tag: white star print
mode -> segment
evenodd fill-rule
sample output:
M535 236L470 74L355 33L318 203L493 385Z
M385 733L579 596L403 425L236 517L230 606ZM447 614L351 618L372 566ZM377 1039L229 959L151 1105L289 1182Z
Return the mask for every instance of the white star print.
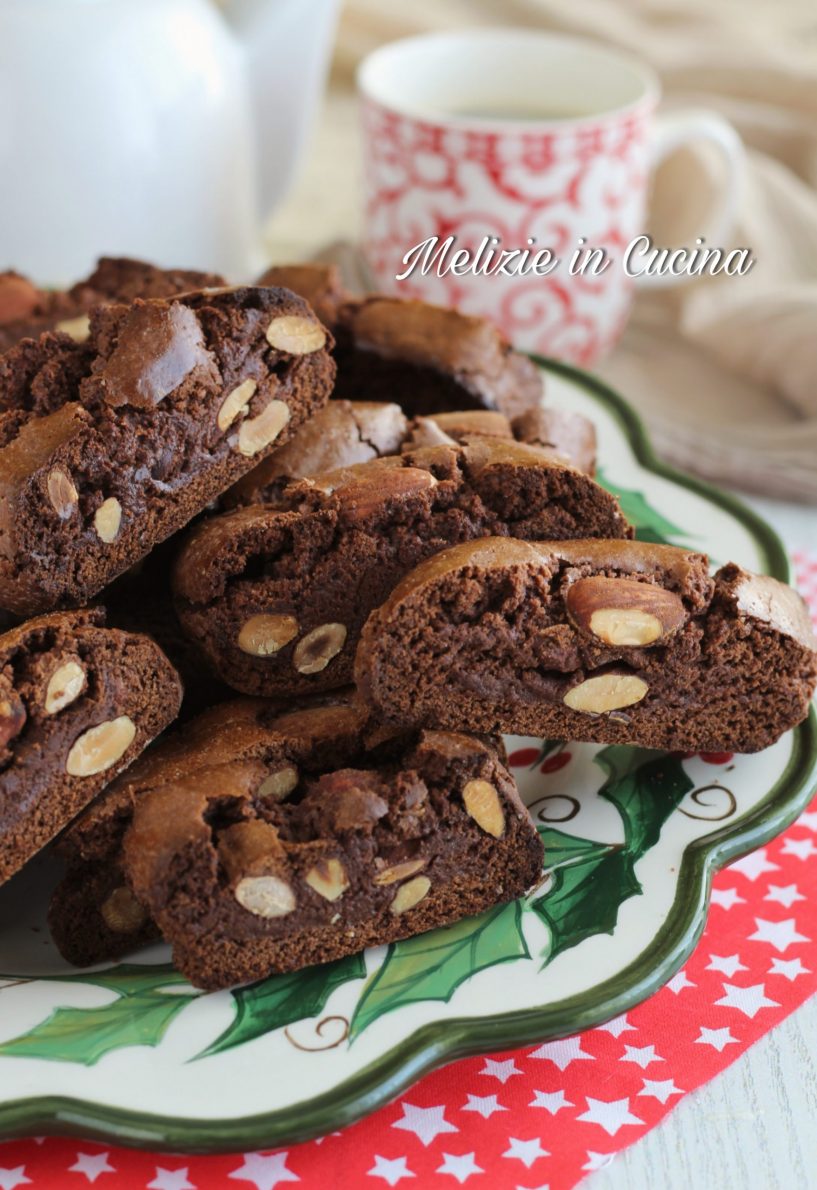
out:
M432 1143L439 1134L458 1132L458 1128L445 1119L445 1106L441 1105L425 1109L404 1102L401 1105L403 1109L403 1118L395 1122L391 1126L396 1129L413 1132L425 1147Z
M817 812L804 812L797 821L797 825L805 827L812 830L817 831Z
M768 943L781 953L785 952L790 945L799 942L806 942L811 940L797 932L795 919L788 919L784 921L776 922L755 918L756 931L749 939Z
M100 1174L111 1172L115 1172L115 1167L108 1162L109 1152L94 1154L89 1154L77 1152L77 1159L74 1165L69 1168L69 1172L83 1173L90 1183L94 1183Z
M148 1190L195 1190L194 1185L188 1179L188 1168L172 1170L156 1167L156 1178L147 1185Z
M731 871L736 871L741 873L751 881L754 881L765 872L779 870L779 865L767 860L765 848L760 848L729 865Z
M468 1103L461 1109L464 1111L470 1111L478 1113L485 1119L490 1118L491 1115L498 1111L507 1111L507 1108L499 1104L496 1095L484 1096L484 1097L468 1094Z
M612 1153L604 1154L592 1151L586 1153L588 1160L581 1168L586 1171L595 1171L610 1165L614 1159L616 1154Z
M519 1075L523 1072L516 1065L513 1059L502 1061L496 1061L492 1059L486 1059L484 1067L479 1073L486 1076L495 1077L504 1085L508 1079L514 1075Z
M636 1047L625 1045L625 1055L621 1060L638 1064L642 1069L645 1068L653 1062L661 1062L665 1060L661 1056L656 1054L654 1046L650 1045L645 1047Z
M782 850L784 854L796 856L800 860L806 860L817 854L817 849L810 838L797 840L790 838L786 838L783 842Z
M518 1158L529 1169L539 1158L548 1156L549 1152L541 1147L540 1138L533 1138L527 1141L508 1136L510 1148L501 1155L506 1158Z
M664 1105L673 1094L683 1094L682 1089L676 1086L673 1079L661 1081L643 1079L643 1089L637 1094L640 1096L647 1096L656 1098Z
M748 967L742 964L737 954L730 956L724 956L710 955L710 962L706 969L717 971L726 975L731 978L740 970L748 970Z
M275 1190L279 1183L300 1181L299 1177L286 1166L288 1152L285 1151L266 1156L256 1152L244 1154L244 1164L227 1176L231 1179L249 1181L254 1183L258 1190Z
M787 886L777 886L770 883L769 890L763 899L769 901L776 902L787 908L791 908L792 904L798 901L802 901L806 899L799 891L796 885L792 884Z
M472 1174L485 1172L475 1162L475 1152L461 1155L454 1155L443 1152L444 1162L435 1172L451 1174L462 1185Z
M695 1038L695 1043L706 1044L711 1046L721 1054L726 1045L733 1043L737 1043L738 1039L733 1037L729 1028L711 1029L705 1027L701 1027L699 1037Z
M711 898L712 904L716 905L728 910L738 903L745 903L745 899L738 895L737 890L733 888L725 889L713 888L711 891Z
M115 1172L115 1167L109 1164L107 1159L110 1153L105 1152L94 1155L78 1152L75 1164L69 1168L67 1172L75 1172L84 1174L90 1183L94 1183L100 1174L110 1172Z
M684 970L680 970L667 984L667 988L677 995L683 990L688 987L698 986L688 979Z
M407 1168L407 1160L404 1156L390 1160L375 1154L374 1158L375 1164L367 1173L368 1176L383 1178L393 1188L402 1178L415 1178L415 1174Z
M595 1123L601 1126L610 1135L615 1135L622 1126L629 1125L642 1124L643 1120L633 1114L629 1110L629 1098L612 1101L599 1100L588 1096L586 1100L588 1107L587 1112L577 1117L580 1121Z
M780 975L791 981L801 974L806 973L811 973L809 969L803 966L800 959L786 960L775 957L772 960L772 966L768 972L773 975Z
M564 1071L573 1061L582 1060L595 1060L594 1055L582 1051L580 1037L571 1037L554 1042L545 1043L528 1056L533 1059L539 1059L552 1061L558 1067L560 1071Z
M30 1184L31 1180L25 1174L25 1165L13 1168L0 1168L0 1190L15 1190L16 1187L26 1184Z
M754 1018L758 1011L765 1007L779 1007L778 1003L765 997L765 986L761 984L745 987L738 987L724 982L724 988L726 995L714 1003L720 1006L733 1008L750 1018Z
M610 1033L613 1037L618 1038L624 1031L635 1031L635 1026L632 1026L627 1020L627 1015L626 1013L612 1019L605 1024L598 1026L600 1030Z
M538 1090L534 1090L534 1098L529 1105L531 1107L538 1107L547 1110L551 1115L555 1115L560 1110L565 1107L573 1106L572 1102L568 1101L565 1097L563 1090L550 1093Z

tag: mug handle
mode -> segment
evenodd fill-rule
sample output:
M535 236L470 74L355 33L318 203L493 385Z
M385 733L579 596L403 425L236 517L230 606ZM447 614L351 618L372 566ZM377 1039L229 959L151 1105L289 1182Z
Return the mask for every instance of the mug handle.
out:
M657 117L654 137L650 150L650 168L652 173L660 163L680 148L697 140L707 140L719 149L726 162L727 174L723 190L709 215L708 241L713 246L724 246L734 227L742 187L746 158L744 145L737 131L727 120L714 113L702 110L690 110L676 113L668 113ZM636 277L637 286L645 288L666 288L695 279L686 275L648 275Z

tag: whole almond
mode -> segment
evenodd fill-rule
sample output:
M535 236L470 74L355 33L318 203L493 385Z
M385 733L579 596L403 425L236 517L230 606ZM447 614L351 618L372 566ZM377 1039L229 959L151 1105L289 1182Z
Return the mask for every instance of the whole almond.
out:
M686 622L684 604L677 594L655 584L600 575L579 579L569 587L565 599L567 613L571 623L612 647L643 647L672 635Z
M500 838L505 833L505 819L497 789L486 780L475 779L467 782L463 788L463 801L467 812L482 830L496 838Z
M279 877L268 875L245 877L238 882L235 891L235 897L239 904L249 912L257 916L268 919L284 916L293 911L296 906L295 895L290 885Z
M257 383L254 379L248 378L232 390L221 404L217 417L217 425L222 431L226 431L239 416L247 413L249 403L257 388Z
M256 792L256 797L278 801L282 800L297 788L299 779L298 770L292 765L286 765L269 774L261 783Z
M84 342L88 339L90 332L90 320L88 314L84 314L76 317L58 322L55 329L69 336L77 342Z
M425 876L418 876L399 887L390 906L391 914L399 915L418 905L428 894L431 888L431 881Z
M96 533L102 542L109 544L115 540L119 533L122 517L122 509L118 500L114 497L109 497L99 506L94 515L94 525Z
M55 467L49 472L46 483L49 499L57 515L63 520L69 519L77 508L78 502L78 492L69 474L60 467Z
M122 886L113 891L100 907L101 916L109 929L116 933L132 933L141 927L147 919L147 914L144 908L136 898L129 888Z
M239 429L237 439L238 452L248 457L253 456L276 440L290 419L290 408L285 402L272 399L257 417L244 420Z
M241 651L250 655L262 657L272 655L296 637L299 630L298 621L291 614L260 614L251 617L244 623L239 633L237 643Z
M631 706L641 701L648 692L648 684L636 674L625 674L609 672L591 677L571 688L565 695L563 702L570 708L583 713L600 714Z
M318 895L329 901L334 901L341 897L349 886L349 880L345 869L341 861L334 857L320 862L311 868L305 877L305 881Z
M305 675L321 672L343 649L347 636L347 628L341 623L328 623L319 626L305 635L293 651L293 665L298 672Z
M284 315L271 320L266 333L267 340L274 349L296 355L309 354L324 347L326 340L326 332L320 324L312 319L298 315Z
M86 677L84 669L77 659L70 659L58 667L52 674L47 685L44 706L47 715L56 714L78 698L86 684Z
M401 862L382 869L374 876L374 884L381 886L391 884L407 878L422 870L427 862L425 857Z
M123 715L91 728L78 737L69 751L66 763L66 771L70 776L85 777L95 775L106 771L116 764L130 746L136 736L136 728L129 716Z

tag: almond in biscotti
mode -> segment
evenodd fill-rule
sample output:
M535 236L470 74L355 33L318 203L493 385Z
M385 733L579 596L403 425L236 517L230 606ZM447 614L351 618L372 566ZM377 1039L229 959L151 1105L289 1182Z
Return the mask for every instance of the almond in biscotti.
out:
M683 626L687 618L683 603L678 595L655 584L623 578L613 578L599 575L576 580L568 589L565 601L569 618L578 628L591 634L604 643L614 647L643 647L665 639Z

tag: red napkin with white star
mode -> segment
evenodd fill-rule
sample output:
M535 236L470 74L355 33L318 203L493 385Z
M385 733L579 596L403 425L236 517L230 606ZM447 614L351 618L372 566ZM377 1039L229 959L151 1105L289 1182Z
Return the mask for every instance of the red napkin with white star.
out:
M211 1157L167 1156L63 1139L29 1139L0 1145L0 1189L69 1190L95 1185L104 1190L271 1190L291 1183L301 1190L399 1189L438 1190L466 1185L473 1190L567 1190L659 1123L680 1100L740 1057L745 1050L817 991L817 799L782 837L731 865L715 878L707 927L693 956L665 987L628 1014L572 1038L484 1058L462 1060L426 1077L396 1102L343 1132L282 1151ZM798 583L817 615L817 558L795 555Z

